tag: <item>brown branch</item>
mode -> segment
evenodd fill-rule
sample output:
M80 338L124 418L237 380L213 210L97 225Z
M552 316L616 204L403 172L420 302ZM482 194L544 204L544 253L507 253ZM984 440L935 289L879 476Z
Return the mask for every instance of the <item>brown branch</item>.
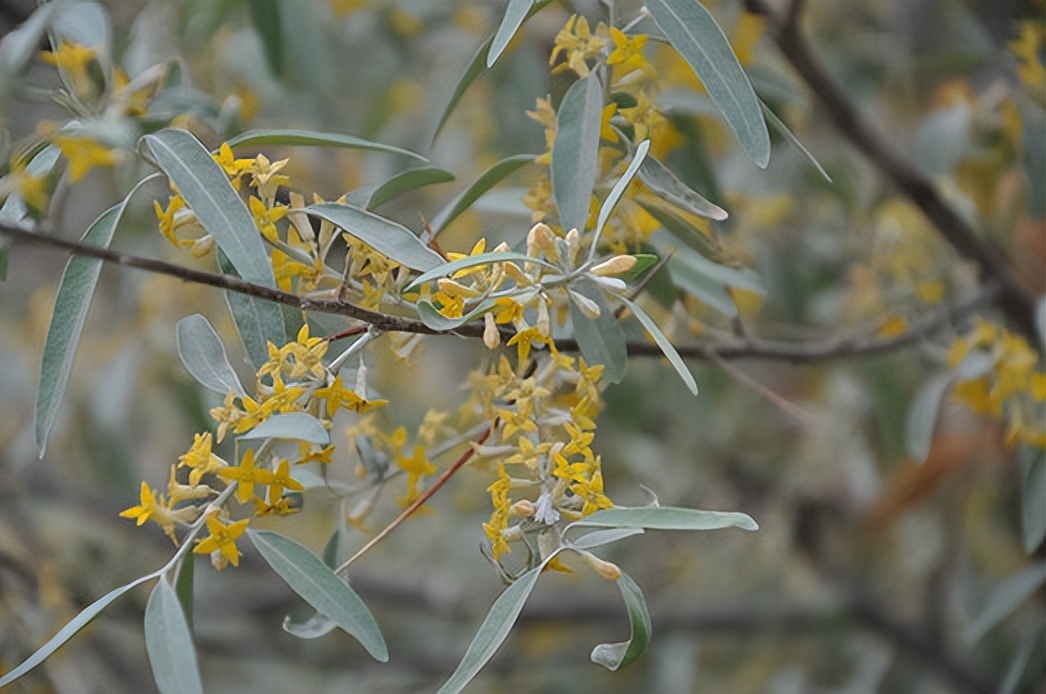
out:
M77 256L84 256L263 299L308 311L341 315L367 323L382 331L415 333L433 335L448 334L481 339L484 329L483 322L467 324L450 331L436 331L418 320L371 311L341 300L303 297L246 281L234 276L207 272L164 261L147 258L27 230L0 223L0 235L6 235L16 243L63 250ZM718 342L704 341L676 346L680 355L687 358L710 361L716 359L757 359L798 363L814 363L828 360L874 356L912 346L952 324L960 321L999 293L999 285L987 282L977 294L911 321L908 330L899 336L882 338L874 334L844 336L798 342L749 338ZM627 342L629 356L662 356L656 344L644 342ZM556 339L557 350L579 352L579 345L575 339ZM503 336L512 337L510 329L503 329Z
M1000 289L998 297L999 306L1013 325L1035 344L1039 344L1035 322L1035 297L1014 276L1006 260L980 239L972 227L939 193L933 182L906 160L894 152L885 140L864 120L852 101L813 53L809 44L801 32L795 15L783 18L770 8L767 0L745 0L748 10L766 17L777 46L820 103L838 131L858 149L904 195L919 207L945 240L963 257L975 263L980 270L984 281L997 283Z

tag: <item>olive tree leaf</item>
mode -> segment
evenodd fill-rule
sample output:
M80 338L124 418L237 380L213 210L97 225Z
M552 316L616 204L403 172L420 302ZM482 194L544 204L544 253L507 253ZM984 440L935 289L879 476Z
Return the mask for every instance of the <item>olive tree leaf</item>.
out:
M659 196L680 208L690 213L720 221L727 219L729 215L725 210L706 199L677 178L672 171L656 158L647 157L639 170L639 177L647 186Z
M379 628L370 611L352 588L338 576L307 548L274 532L248 529L248 535L262 556L296 593L320 613L326 616L359 641L372 657L383 662L388 661L388 650Z
M1022 480L1022 533L1026 552L1031 553L1041 544L1046 536L1046 453L1041 449L1034 450L1028 445L1022 448L1021 460Z
M156 578L156 574L147 574L123 586L116 588L85 608L66 624L50 639L27 659L16 667L0 677L0 688L12 683L37 666L49 657L88 624L101 612L112 603L130 590L147 581Z
M805 156L818 172L828 183L833 183L830 176L820 163L792 131L784 121L779 117L760 98L760 103L767 120L770 125L782 135Z
M276 284L271 264L263 240L250 213L223 170L205 147L189 132L176 129L166 129L142 137L141 145L175 185L179 193L243 279L253 283L275 288Z
M573 300L568 304L575 337L588 364L600 364L604 366L602 379L610 383L618 383L624 378L628 359L625 335L618 321L604 298L601 289L591 280L584 277L570 284L570 289L593 302L599 307L599 316L594 318L588 317Z
M751 531L758 530L758 526L754 520L746 514L738 512L719 512L673 507L652 506L648 507L617 507L598 511L570 524L571 527L643 528L653 530L712 530L733 527L737 527Z
M161 578L151 593L146 607L144 621L145 643L154 679L160 692L164 694L202 694L203 688L191 635L181 604L175 590L166 579Z
M229 363L223 343L207 318L199 314L194 314L179 321L176 327L176 346L180 360L192 376L202 385L215 392L226 395L230 390L241 396L246 393L237 375Z
M248 357L256 370L268 360L267 344L284 345L287 340L286 329L283 312L280 306L257 297L226 290L223 294ZM219 269L225 274L238 275L224 252L219 251L218 256Z
M417 309L422 322L428 327L441 332L453 330L480 317L494 307L494 300L486 300L472 310L457 318L448 318L438 311L431 302L425 301L418 302Z
M429 226L434 236L443 231L449 223L470 207L477 199L510 174L521 167L534 161L535 155L522 154L511 156L496 163L485 171L467 188L457 196L430 221Z
M644 0L650 15L669 41L703 82L710 96L737 137L745 153L761 168L767 167L771 151L771 144L762 109L751 83L722 30L707 9L698 0Z
M601 644L595 647L590 657L593 662L613 671L632 663L645 651L650 642L652 634L652 625L644 596L638 585L626 574L622 572L616 583L623 597L630 623L631 633L630 638L625 642Z
M630 309L657 344L665 356L693 395L698 395L698 386L692 374L670 340L663 333L652 318L636 303L627 299L622 299L626 306Z
M592 531L576 539L569 542L568 546L573 549L580 550L587 550L615 542L622 539L644 533L643 528L612 528L608 529Z
M598 170L598 158L603 100L603 88L597 72L592 72L585 78L577 80L568 90L564 96L557 115L557 129L551 152L550 177L553 197L559 212L561 226L565 230L576 228L583 232L589 213L590 203Z
M449 182L454 180L454 175L445 170L434 167L423 167L404 171L381 184L359 191L355 191L345 199L351 204L355 204L368 210L373 210L399 196L426 186ZM354 200L361 200L357 204Z
M560 270L556 266L539 258L533 258L522 253L512 252L489 252L485 253L467 256L454 261L444 263L422 274L413 280L407 287L407 291L417 288L431 280L447 276L468 268L500 262L529 262L538 264L552 270Z
M445 262L441 256L427 247L413 232L400 224L358 207L336 203L320 203L303 208L303 212L330 222L394 261L409 268L420 271L429 270Z
M490 48L486 56L486 68L492 67L507 47L513 37L527 18L535 4L537 0L509 0L502 20L493 37Z
M638 146L628 167L619 180L615 184L601 206L593 236L589 256L590 261L595 257L600 236L605 224L608 220L624 192L633 179L643 163L650 146L650 140L643 140Z
M329 444L329 433L319 420L305 412L291 412L273 415L249 431L238 437L241 440L252 440L268 438L291 439L323 445Z
M317 132L297 129L259 129L246 131L230 139L227 143L231 148L244 147L279 146L299 146L330 147L354 149L402 155L426 162L427 158L414 152L401 148L342 134Z
M936 375L924 384L917 393L907 411L905 431L905 451L916 462L924 462L928 456L939 417L940 410L947 391L954 379L954 374L949 372Z

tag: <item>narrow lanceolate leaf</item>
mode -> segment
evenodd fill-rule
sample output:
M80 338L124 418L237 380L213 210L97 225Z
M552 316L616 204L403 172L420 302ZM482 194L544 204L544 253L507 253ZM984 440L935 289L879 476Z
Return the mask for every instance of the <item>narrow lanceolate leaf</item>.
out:
M408 150L351 136L333 133L326 133L295 129L261 129L247 131L228 140L229 147L296 146L336 147L405 155L421 161L429 161L425 157Z
M78 615L68 622L46 643L26 660L13 669L0 677L0 689L12 683L37 666L49 657L95 618L102 611L116 600L132 589L145 582L155 578L155 574L149 574L111 591L101 598L82 610Z
M448 318L438 311L433 304L427 301L420 301L417 305L419 316L426 326L438 331L448 331L453 330L480 317L494 307L494 300L489 300L483 302L474 309L457 318Z
M360 208L336 203L320 203L304 208L303 211L313 216L325 219L394 261L409 268L420 271L429 270L445 262L441 256L427 247L414 233L402 225Z
M593 662L613 671L632 663L645 651L651 640L652 630L651 621L643 593L637 584L624 572L616 581L625 603L631 629L630 639L624 642L601 644L595 647L590 657Z
M47 438L60 408L91 299L99 277L102 260L85 257L73 257L68 262L62 276L55 301L55 306L44 346L35 413L35 436L38 453L42 457L45 451ZM94 221L81 238L82 243L108 248L127 201L107 209Z
M238 438L242 440L253 440L269 438L288 439L311 442L320 445L329 445L329 433L316 418L306 412L291 412L271 416L253 429Z
M191 553L184 557L178 570L175 586L176 595L183 610L188 628L192 631L193 627L195 555Z
M460 99L471 84L483 71L485 67L485 60L495 35L491 34L480 45L471 58L464 72L458 81L447 104L444 108L431 139L430 144L434 143Z
M176 327L176 345L179 358L192 376L202 385L211 390L224 395L231 391L242 396L245 392L237 375L229 363L223 343L207 319L199 314L194 314L179 321Z
M552 146L550 174L553 198L559 211L560 223L564 230L576 229L584 231L598 168L598 157L603 101L603 88L597 73L593 72L586 78L577 80L564 96L557 115L557 132Z
M628 167L620 179L616 182L611 191L601 206L598 216L596 228L594 232L589 255L590 260L595 256L601 232L624 192L642 165L650 146L650 140L644 140L638 146Z
M710 96L738 138L743 150L759 166L765 168L769 161L771 146L768 132L761 107L747 75L738 61L724 33L708 10L697 0L646 0L646 6L655 22L670 42L703 82Z
M574 526L654 529L667 530L709 530L736 527L751 531L758 530L758 524L747 514L736 512L719 512L671 507L616 507L594 513L574 522Z
M251 540L262 556L296 593L320 613L332 620L341 628L357 639L374 658L383 662L388 661L388 650L379 628L370 611L355 592L315 555L302 545L273 532L248 530Z
M467 209L486 192L510 174L521 167L534 161L535 155L522 154L506 158L496 163L485 171L465 190L453 200L430 221L429 226L434 236L442 231L456 218Z
M423 167L402 172L377 187L369 194L363 207L372 210L399 196L426 186L454 181L454 176L450 172L434 167Z
M504 16L492 40L491 45L486 57L486 68L492 67L506 48L515 34L524 22L535 3L535 0L509 0Z
M652 318L635 302L623 299L625 303L641 323L657 344L692 394L696 396L698 392L698 387L692 374L670 340L663 333Z
M287 340L283 313L279 305L259 298L240 293L225 290L225 299L248 357L256 370L269 359L267 345L270 342L278 346L285 344ZM218 252L219 269L225 274L237 274L224 253Z
M599 307L600 315L595 318L589 318L574 301L570 302L569 309L575 336L584 357L589 364L600 364L604 366L602 377L606 382L617 383L623 380L627 365L627 350L624 332L604 298L602 292L592 280L583 278L571 284L569 288L593 302Z
M639 171L639 177L654 193L678 207L690 213L720 221L727 219L729 215L725 210L711 202L682 182L663 163L652 157L647 157Z
M454 694L461 691L475 676L496 652L508 635L545 566L557 554L553 554L540 565L529 570L513 582L495 601L457 668L445 684L438 690L439 694Z
M905 452L915 461L920 463L926 460L930 450L940 411L945 395L955 375L951 373L941 373L932 378L922 386L911 403L906 416L905 437Z
M970 647L974 646L980 639L1003 620L1011 614L1046 582L1046 564L1039 563L1023 570L997 587L980 614L970 626L967 635L967 642Z
M615 542L622 539L644 533L643 528L612 528L610 529L592 531L575 540L569 542L569 547L580 550L587 550Z
M760 103L767 120L771 126L781 134L803 154L819 173L827 182L832 183L832 179L820 163L791 130L784 121L780 118L760 99Z
M202 694L203 688L191 635L185 616L175 590L165 579L161 578L153 589L146 607L144 620L145 642L153 676L159 690L163 694Z
M285 617L282 627L286 632L298 638L306 640L318 638L323 636L337 628L337 624L322 614L317 612L304 621L296 621L289 616Z
M1042 449L1025 446L1021 448L1022 494L1022 532L1025 550L1030 554L1041 544L1046 536L1046 453Z
M533 258L522 253L510 252L489 252L463 258L442 264L424 273L412 281L406 289L409 291L435 279L452 275L458 271L483 265L487 265L499 262L515 262L520 263L527 262L536 263L552 270L559 270L556 266L538 258Z
M276 284L271 263L265 249L264 241L254 222L251 214L229 181L224 171L196 138L185 130L166 129L143 137L141 143L153 159L175 185L179 193L196 215L202 225L214 238L240 276L249 282L275 288Z

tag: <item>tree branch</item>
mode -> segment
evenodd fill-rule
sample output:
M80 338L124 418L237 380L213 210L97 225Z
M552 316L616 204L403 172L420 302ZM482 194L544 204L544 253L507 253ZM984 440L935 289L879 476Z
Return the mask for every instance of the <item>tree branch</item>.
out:
M448 334L473 338L483 338L483 322L467 324L446 332L434 330L419 320L372 311L341 300L305 297L249 282L234 276L209 272L39 233L0 223L0 235L6 235L16 243L63 250L77 256L83 256L263 299L308 311L341 315L369 324L384 332L404 332L433 335ZM875 356L912 346L950 325L962 320L983 304L995 298L1000 290L998 284L989 282L973 295L911 321L907 330L899 336L882 338L874 334L852 335L799 342L749 338L718 342L704 341L676 346L680 355L687 358L709 361L720 359L755 359L801 363L813 363L837 359ZM629 356L660 357L662 353L656 344L645 342L627 342ZM556 347L562 351L577 352L580 348L575 339L556 339ZM503 329L504 336L511 337L511 329Z
M748 9L767 18L777 46L820 103L835 126L901 193L918 206L946 241L963 257L979 266L984 281L997 283L1000 289L998 297L999 306L1011 322L1034 344L1039 344L1035 322L1035 298L1013 275L1007 261L981 240L972 227L939 193L933 182L906 160L895 153L885 140L863 119L853 103L815 55L800 30L795 13L783 18L769 8L767 0L745 0Z

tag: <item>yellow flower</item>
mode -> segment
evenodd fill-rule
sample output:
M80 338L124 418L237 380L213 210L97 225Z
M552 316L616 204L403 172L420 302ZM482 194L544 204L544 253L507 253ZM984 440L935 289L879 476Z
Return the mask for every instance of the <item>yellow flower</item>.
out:
M239 466L235 467L227 467L217 471L218 476L226 480L235 480L240 484L236 490L236 498L241 503L246 503L254 498L254 483L267 485L272 483L274 478L272 471L256 467L255 454L253 449L247 449Z
M425 457L425 449L420 445L414 445L412 457L397 456L395 462L400 469L407 473L407 494L399 500L402 505L407 506L418 497L417 485L422 477L435 473L438 469Z
M650 67L642 52L648 38L646 34L640 34L630 38L621 31L615 27L611 27L610 32L615 48L607 58L607 65L618 66L620 78L636 70L647 71Z
M246 413L234 404L237 397L236 391L230 390L226 395L222 405L211 409L210 414L212 418L219 423L217 434L217 441L221 442L229 427L233 425L246 414Z
M488 539L491 543L491 549L493 557L496 561L502 553L508 553L510 549L502 533L507 527L511 504L508 494L511 485L511 481L503 465L499 464L498 468L499 478L488 487L493 508L489 521L483 524L483 528Z
M238 538L243 535L250 520L245 519L226 525L219 521L215 513L207 517L206 522L210 536L198 542L193 552L199 554L219 553L211 560L219 570L225 567L226 562L231 562L233 566L238 566L238 560L241 555L235 543Z
M179 457L180 465L192 468L189 477L190 485L195 486L199 484L200 479L204 474L217 472L228 465L225 461L211 452L212 442L212 435L208 433L194 435L194 444L187 453Z
M154 210L159 222L159 228L162 235L173 245L177 247L190 245L191 241L179 239L175 233L178 224L177 213L186 206L184 199L179 195L175 194L170 199L166 208L161 207L160 203L154 200Z
M271 208L267 207L263 201L252 195L249 200L249 207L255 224L266 240L275 245L279 243L278 231L275 223L284 217L287 211L287 207L278 205Z
M136 519L138 527L142 525L146 520L151 520L159 525L176 546L179 544L175 533L175 526L177 522L188 523L193 521L197 516L197 508L191 507L175 510L170 507L174 502L166 502L163 496L150 489L147 483L143 481L140 490L140 504L122 511L119 515L123 517Z
M40 57L43 62L57 67L68 75L72 82L73 88L76 94L81 97L89 97L94 95L97 90L95 83L90 74L90 68L97 58L97 50L62 39L58 49L52 52L41 52Z
M304 486L299 482L291 477L289 473L290 467L289 461L284 458L279 464L275 472L271 473L271 477L269 483L269 496L270 500L282 497L285 489L289 489L295 491L304 491Z
M634 141L638 143L645 139L654 139L665 129L666 121L644 92L639 92L636 106L629 108L620 109L619 113L630 123L634 126Z
M573 70L582 78L587 77L589 73L589 68L586 61L598 57L606 45L607 40L598 34L605 33L606 29L602 24L597 26L596 34L592 34L587 19L573 14L555 38L553 50L550 57L549 65L553 65L561 53L567 58L565 63L552 70L553 74L560 72L568 68Z
M340 408L349 409L358 413L363 413L387 404L387 400L380 399L371 401L361 397L352 390L343 387L340 373L331 385L319 389L314 393L314 397L326 400L326 411L329 419Z
M288 163L289 159L272 162L262 154L258 154L256 158L250 161L250 165L245 167L245 171L251 174L254 184L259 194L263 199L271 202L274 198L278 187L288 185L290 181L289 176L277 173Z
M541 334L540 330L536 327L530 327L519 331L505 344L508 346L517 345L518 362L521 366L526 363L530 353L532 343L536 342L547 345L551 342L550 338Z
M218 154L214 155L214 159L223 169L235 187L239 190L239 182L242 175L250 170L255 160L247 159L236 159L228 143L223 143L220 147Z
M119 153L88 136L75 136L56 134L50 139L59 149L68 162L70 182L77 183L92 169L98 167L113 167L120 161Z

